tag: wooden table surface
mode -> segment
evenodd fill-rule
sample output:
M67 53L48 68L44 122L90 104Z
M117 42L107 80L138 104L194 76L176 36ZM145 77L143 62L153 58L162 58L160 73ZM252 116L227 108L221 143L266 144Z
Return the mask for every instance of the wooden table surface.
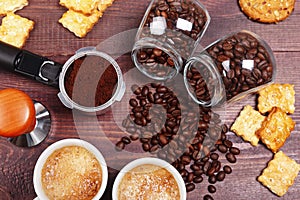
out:
M40 154L49 145L64 138L80 138L91 142L105 154L108 163L122 159L117 155L109 156L104 141L110 140L113 144L124 134L121 129L115 126L113 112L109 111L103 115L96 118L97 122L86 120L81 121L75 118L72 111L64 107L57 97L58 89L47 86L17 74L11 73L0 69L0 89L11 88L17 88L24 91L34 99L43 103L50 110L52 122L51 131L45 141L33 148L20 148L13 145L4 138L0 138L0 200L17 199L32 199L36 196L33 185L33 169ZM211 14L211 23L201 42L205 46L226 34L244 29L252 31L263 37L273 50L277 63L277 73L276 82L294 84L296 93L296 112L291 116L296 123L295 129L287 140L282 150L300 164L300 103L299 99L300 91L300 3L296 2L295 9L291 16L284 21L277 24L263 24L251 21L239 10L238 1L226 0L201 0ZM60 6L57 0L30 0L30 4L22 10L16 13L22 16L27 17L35 21L35 26L24 48L35 53L49 58L63 64L77 49L87 46L95 46L109 37L131 29L137 28L150 0L116 0L112 6L107 9L104 15L87 36L81 39L76 37L57 22L66 9ZM216 184L217 192L212 196L216 199L228 199L232 200L251 199L261 199L265 200L282 199L296 200L300 198L300 177L296 178L294 185L290 187L286 195L280 198L273 194L256 180L259 175L273 155L264 145L260 144L256 147L244 142L233 134L230 134L230 138L241 151L237 163L232 165L233 173L227 176L225 181ZM252 96L227 107L223 123L230 126L244 105L249 104L254 106L256 97ZM207 183L197 185L194 191L188 194L189 200L201 199L207 192ZM109 179L107 188L103 199L111 199L111 190L117 171L113 168L109 168ZM124 72L134 68L129 56L119 63ZM126 111L119 110L120 116L126 116ZM139 145L139 143L133 143L132 149Z

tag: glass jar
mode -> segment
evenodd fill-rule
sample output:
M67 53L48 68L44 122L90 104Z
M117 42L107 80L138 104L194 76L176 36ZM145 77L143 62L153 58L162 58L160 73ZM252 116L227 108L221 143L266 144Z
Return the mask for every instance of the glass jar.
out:
M137 68L148 77L157 80L165 80L170 79L178 74L183 67L184 61L188 59L199 42L207 28L210 21L210 17L205 7L197 0L152 0L143 18L138 30L132 52L132 58Z
M229 34L211 44L203 50L194 54L186 63L184 71L184 83L191 97L199 104L208 106L212 106L225 101L228 103L239 100L246 95L257 91L274 81L276 74L276 62L272 51L268 44L258 35L250 31L242 30L242 31Z

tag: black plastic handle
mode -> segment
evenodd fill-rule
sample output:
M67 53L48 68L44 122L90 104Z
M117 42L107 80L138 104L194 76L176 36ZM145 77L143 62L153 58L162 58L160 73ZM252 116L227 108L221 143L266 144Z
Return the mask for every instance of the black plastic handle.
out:
M36 80L45 84L53 86L58 87L58 83L59 75L62 69L62 65L53 61L49 60L50 59L35 54L25 50L23 50L13 46L0 41L0 66L8 70L18 72L22 74L30 77Z

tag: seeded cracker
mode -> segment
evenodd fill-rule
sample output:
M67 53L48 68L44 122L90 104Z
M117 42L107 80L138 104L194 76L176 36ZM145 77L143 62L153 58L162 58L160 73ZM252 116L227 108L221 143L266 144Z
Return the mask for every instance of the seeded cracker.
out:
M274 153L276 153L284 144L286 140L290 135L290 131L294 130L295 122L283 111L279 108L274 107L272 110L265 121L262 123L262 127L257 131L257 135L266 146Z
M94 10L97 9L97 6L100 0L60 0L60 5L64 6L69 9L71 9L75 11L80 12L87 15L93 14Z
M240 113L240 114L230 129L234 132L239 136L240 136L246 141L250 142L253 146L257 146L259 139L257 135L256 136L256 131L260 128L261 128L262 123L265 119L265 117L261 115L258 111L254 110L250 105L246 105Z
M0 27L0 40L4 42L20 48L24 46L26 40L29 36L29 32L33 29L34 25L34 22L26 18L24 18L20 16L13 13L9 13L2 19L2 23Z
M66 28L75 34L76 36L81 38L85 36L93 27L97 22L99 19L103 14L103 13L96 10L91 14L92 15L87 16L83 14L72 10L69 10L63 14L62 18L59 19L59 22Z
M265 23L276 23L284 20L291 14L294 9L295 0L239 0L239 4L241 8L241 9L249 18L254 20L257 21Z
M19 10L28 5L28 1L26 0L1 0L0 3L0 16L3 16L10 12L14 12L18 10Z
M268 86L260 91L259 92L258 105L258 109L261 113L265 113L271 111L273 107L277 107L281 108L284 112L293 114L295 110L295 96L294 85L286 84L273 84L269 86Z
M275 154L273 160L271 160L268 164L267 168L264 169L262 174L258 177L258 181L262 183L263 185L267 187L274 193L279 196L283 196L288 190L289 187L293 185L294 181L298 174L300 169L300 165L296 163L296 161L292 159L287 156L281 151L279 151L279 152Z

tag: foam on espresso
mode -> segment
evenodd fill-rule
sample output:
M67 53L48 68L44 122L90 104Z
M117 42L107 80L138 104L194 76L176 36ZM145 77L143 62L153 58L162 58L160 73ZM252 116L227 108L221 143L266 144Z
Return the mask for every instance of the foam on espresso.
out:
M85 200L92 199L98 192L100 188L102 180L102 171L101 166L99 162L93 154L83 147L77 146L67 146L53 152L47 159L42 169L42 182L43 190L50 200L54 199L58 200L63 199L70 199Z
M144 200L148 199L163 200L180 200L180 193L178 185L174 177L169 171L162 167L150 164L145 164L134 168L125 174L120 183L118 187L118 200L130 200L137 199Z

